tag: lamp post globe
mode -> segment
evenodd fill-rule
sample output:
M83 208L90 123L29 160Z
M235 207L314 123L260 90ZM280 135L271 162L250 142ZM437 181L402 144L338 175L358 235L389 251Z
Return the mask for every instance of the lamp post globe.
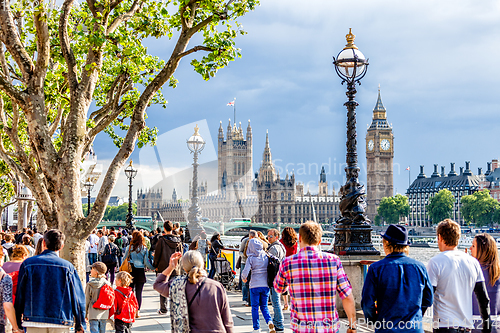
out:
M347 126L346 180L346 184L340 188L341 200L339 208L342 215L336 219L334 251L337 255L377 255L381 254L373 246L371 239L372 228L369 220L365 214L366 204L364 187L358 181L359 171L357 156L356 108L359 104L354 100L356 92L356 83L360 84L360 80L366 75L368 60L354 43L355 36L349 28L349 32L346 36L347 44L334 60L335 71L342 80L342 84L347 82L347 93L348 101L344 104L347 109Z
M91 192L94 186L94 184L88 178L87 182L85 182L84 186L87 191L87 217L90 213L91 205Z
M193 155L193 171L192 192L191 205L189 209L188 218L188 223L186 232L186 236L187 242L189 242L202 232L204 229L201 224L202 218L201 213L201 209L198 204L198 154L203 150L205 146L205 142L199 133L199 128L197 124L194 129L195 131L193 135L188 139L187 144L188 148Z
M133 228L133 224L132 203L132 186L133 188L132 182L134 178L135 178L137 174L137 170L133 166L132 160L131 160L128 167L125 169L125 173L129 181L129 196L128 213L126 219L126 228L127 228L129 232L131 232Z

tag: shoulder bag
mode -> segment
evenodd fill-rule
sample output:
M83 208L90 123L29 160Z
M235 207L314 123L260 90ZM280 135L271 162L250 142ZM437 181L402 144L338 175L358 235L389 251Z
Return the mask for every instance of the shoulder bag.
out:
M127 257L124 260L119 270L121 271L125 271L129 273L132 273L132 267L130 263L131 250L130 246L129 249Z

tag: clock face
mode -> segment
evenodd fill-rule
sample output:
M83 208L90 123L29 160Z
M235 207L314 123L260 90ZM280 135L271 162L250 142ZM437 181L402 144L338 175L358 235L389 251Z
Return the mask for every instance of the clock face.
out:
M386 151L390 149L390 141L386 139L382 139L384 140L381 140L380 146L382 150Z
M369 140L367 147L368 147L369 151L372 151L374 147L374 142L373 140Z

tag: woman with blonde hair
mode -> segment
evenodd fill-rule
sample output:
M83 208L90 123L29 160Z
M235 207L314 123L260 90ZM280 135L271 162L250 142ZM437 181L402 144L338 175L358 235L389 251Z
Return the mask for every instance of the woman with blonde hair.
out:
M495 239L489 234L484 233L476 235L470 248L471 255L477 259L481 266L485 281L486 287L490 301L490 315L492 319L491 326L491 332L499 332L500 322L494 319L500 314L500 263L497 245ZM481 332L481 326L478 327L481 323L480 313L477 299L475 295L473 297L473 318L476 329L472 330L475 333Z
M169 266L158 276L153 286L153 288L165 297L170 297L170 311L172 332L179 333L190 331L194 333L197 332L233 332L234 322L233 322L228 300L227 295L221 283L207 278L207 273L204 269L204 261L199 251L191 251L185 252L184 256L179 252L174 253L170 258ZM188 275L182 275L169 280L170 275L180 261L181 259L181 266Z

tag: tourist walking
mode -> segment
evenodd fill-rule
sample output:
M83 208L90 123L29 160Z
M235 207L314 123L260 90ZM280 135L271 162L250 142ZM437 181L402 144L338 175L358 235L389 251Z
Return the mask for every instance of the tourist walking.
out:
M94 308L94 303L96 303L100 295L101 288L105 285L111 286L106 277L107 268L105 264L101 262L97 262L92 265L90 275L90 279L86 286L85 294L86 296L86 318L89 322L90 330L91 333L106 333L106 324L109 317L109 309Z
M18 326L26 328L28 333L40 333L40 328L47 332L49 326L51 332L58 333L69 332L72 326L76 332L83 333L86 328L85 319L85 293L75 267L69 262L59 257L57 252L63 248L65 237L60 230L53 229L46 232L41 241L43 250L41 254L27 259L22 263L19 271L18 286L15 303L15 308ZM66 305L61 307L60 303Z
M251 306L251 303L249 289L249 284L247 280L247 282L243 282L242 275L242 273L246 265L247 255L246 256L247 243L250 238L253 231L253 236L252 238L256 237L256 232L252 230L251 230L248 235L245 236L242 240L239 249L239 254L241 259L240 270L240 278L242 294L242 299L246 306Z
M152 287L164 296L172 299L170 310L172 332L179 333L190 331L193 333L202 332L234 332L234 325L230 309L229 301L225 290L221 283L207 278L207 274L203 266L203 259L201 255L198 251L188 251L184 256L178 251L171 256L169 265L157 278ZM180 258L181 260L181 266L188 276L178 276L170 280L170 276L179 265Z
M482 321L482 332L490 332L489 303L484 277L479 262L473 257L457 249L461 233L460 226L450 219L446 219L437 225L437 242L440 253L429 260L427 267L431 283L434 288L433 326L435 333L464 332L474 328L472 317L472 295L475 294L478 300Z
M281 264L278 274L274 281L274 287L277 292L283 292L288 285L291 301L290 329L294 332L316 332L320 331L339 332L339 318L336 307L336 298L337 292L342 301L343 308L346 313L348 321L347 333L353 333L356 329L356 316L354 299L351 285L338 256L320 251L319 246L321 242L322 232L321 226L317 223L309 221L301 225L299 231L299 240L300 250L297 255L286 257Z
M89 239L88 240L90 244L89 257L89 264L91 265L96 262L97 262L97 256L98 252L99 238L96 234L96 230L94 229L87 239Z
M202 231L200 234L200 238L198 241L198 250L200 253L204 261L205 265L204 267L206 267L206 259L207 255L209 252L209 241L207 240L207 236L205 231Z
M139 310L141 309L143 288L146 281L145 268L153 269L153 266L150 264L147 250L145 241L143 236L141 232L136 230L132 234L132 239L129 246L126 249L124 256L124 259L128 257L130 252L130 257L129 261L132 266L132 270L131 274L133 279L130 286L134 291L138 302L138 306Z
M103 230L99 230L97 231L97 235L99 238L99 240L97 248L98 256L98 260L101 261L102 259L102 255L105 249L106 244L108 244L108 238L105 233L107 231L106 230L103 226Z
M115 236L111 234L108 238L109 242L105 247L102 257L102 262L106 265L107 269L106 276L109 275L110 283L113 284L115 279L115 270L118 265L119 260L118 259L121 255L121 251L115 243Z
M115 333L131 333L131 329L132 325L135 320L139 308L137 299L130 285L132 281L132 277L128 272L120 271L116 276L115 303L115 307L110 310L110 315L114 316Z
M490 301L490 314L492 322L491 325L492 332L498 333L500 330L500 321L497 319L500 314L500 263L497 245L495 239L489 234L484 233L475 236L475 237L470 248L471 255L479 261L485 281L486 288ZM481 330L481 321L479 304L476 296L474 294L473 299L473 320L475 329L472 330L473 333L479 333Z
M182 246L180 238L172 234L174 228L171 221L165 221L163 225L164 229L165 235L161 236L158 241L155 247L154 260L153 265L156 269L157 273L158 274L163 271L169 266L170 260L171 255L176 252L182 252ZM160 293L160 308L158 311L159 314L167 314L167 298ZM182 273L179 266L171 273L171 279Z
M35 252L35 250L32 245L31 238L29 235L30 234L25 234L22 239L22 245L27 249L29 253L29 257L33 256Z
M23 261L29 257L29 252L24 246L20 245L16 245L13 249L12 256L10 261L4 263L2 267L7 274L11 276L13 285L12 289L13 299L13 303L14 303L17 290L18 278L19 270L21 265ZM3 262L3 260L0 261Z
M243 282L246 282L251 271L251 278L249 284L251 301L253 326L254 332L260 332L259 307L271 333L276 331L269 312L268 305L269 294L270 290L268 286L267 279L268 256L263 249L262 241L257 239L251 239L248 241L247 252L247 259L245 268L242 273Z
M426 269L424 264L407 256L409 252L408 230L403 226L391 224L383 235L383 249L387 257L370 265L363 286L361 306L368 322L374 325L377 333L400 331L420 333L424 332L422 320L423 315L433 302L433 289Z
M280 235L278 229L269 229L267 234L267 238L270 244L267 253L282 262L285 257L286 253L285 247L283 245L279 240ZM270 293L273 309L274 310L273 321L277 332L284 332L284 326L283 322L284 320L283 311L281 307L281 302L280 298L281 294L276 292L275 288L270 288Z
M23 333L24 331L18 325L14 308L13 289L13 281L10 275L5 272L1 267L4 262L4 255L3 251L0 251L0 317L0 332L5 332L5 328L7 323L6 318L12 325L12 333Z
M221 251L223 248L223 244L220 235L217 231L212 237L210 241L211 245L210 251L209 253L210 267L210 271L208 277L208 278L213 279L215 275L216 272L215 263L216 258L220 255Z
M294 229L290 227L283 228L282 235L280 242L284 245L286 252L286 257L292 256L297 253L298 249L298 242L297 244L298 237ZM289 310L289 293L287 289L282 293L283 297L284 305L283 310Z

